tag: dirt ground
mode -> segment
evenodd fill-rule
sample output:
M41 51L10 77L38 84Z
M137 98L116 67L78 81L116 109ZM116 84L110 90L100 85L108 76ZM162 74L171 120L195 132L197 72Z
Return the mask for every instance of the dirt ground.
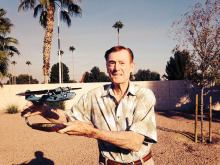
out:
M1 111L0 112L0 165L77 165L98 165L98 149L96 140L84 137L63 135L53 132L45 132L32 129L25 124L24 118L20 117L20 113L14 114L7 114ZM169 164L176 165L184 165L188 164L199 165L220 165L220 113L218 112L213 113L212 132L212 143L201 143L199 136L198 143L194 143L194 115L185 112L173 111L156 111L156 116L158 131L158 143L153 145L152 150L152 154L156 165L165 165ZM209 133L209 124L208 119L205 115L204 128L204 132L206 139L208 139ZM38 116L34 116L29 118L30 123L45 122L45 120ZM200 121L198 133L200 135Z

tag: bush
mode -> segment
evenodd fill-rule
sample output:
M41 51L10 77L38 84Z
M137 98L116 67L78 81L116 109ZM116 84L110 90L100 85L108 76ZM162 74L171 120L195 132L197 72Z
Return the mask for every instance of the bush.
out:
M52 108L55 108L65 110L65 102L64 101L61 101L57 102L47 102L46 104Z
M19 106L14 104L10 104L12 105L8 105L6 109L7 113L12 114L18 113Z

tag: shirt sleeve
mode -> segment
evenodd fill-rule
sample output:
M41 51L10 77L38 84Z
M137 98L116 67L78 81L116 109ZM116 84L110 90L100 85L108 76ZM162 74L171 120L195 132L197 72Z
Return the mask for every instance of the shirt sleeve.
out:
M71 109L66 111L65 110L65 115L67 116L70 121L78 120L80 121L87 122L91 121L91 116L90 118L91 110L91 105L90 101L89 97L90 99L90 95L91 94L87 93L83 95L80 99L77 104L73 105Z
M145 141L147 142L156 143L157 141L157 137L156 124L154 108L156 101L156 99L153 93L150 89L146 89L142 88L140 93L137 96L137 102L135 108L132 125L131 124L130 130L143 135L145 136Z

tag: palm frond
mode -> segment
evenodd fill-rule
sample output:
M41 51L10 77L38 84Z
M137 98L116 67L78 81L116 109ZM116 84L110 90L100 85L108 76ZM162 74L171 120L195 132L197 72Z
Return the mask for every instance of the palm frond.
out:
M43 5L39 4L34 8L34 12L33 16L36 18L39 12L42 12L42 6Z
M73 52L75 49L75 47L71 46L68 48L70 49L68 50Z
M6 13L6 9L5 11L2 7L0 10L0 17L4 16L7 12Z
M59 0L63 8L64 7L68 7L70 3L71 4L81 4L81 0Z
M112 27L119 29L123 28L124 25L123 24L121 21L117 21Z
M68 8L68 11L71 16L74 14L76 16L80 16L81 18L82 14L82 9L80 8L81 7L75 4L70 4Z
M68 27L72 26L71 25L71 20L69 16L68 12L61 10L60 13L61 11L60 18L60 19L67 23Z
M18 40L14 38L10 37L6 37L6 38L2 36L0 36L0 44L3 45L8 45L9 43L18 44L19 44Z
M5 46L0 45L0 51L2 51L6 53L7 52L13 52L19 55L20 55L20 53L16 47L12 46L5 45Z
M47 24L47 12L46 11L42 11L40 17L39 21L40 25L44 28L46 28Z
M32 65L33 64L29 61L26 61L27 66L28 65Z
M36 0L22 0L24 1L20 0L20 4L18 8L18 11L20 14L21 10L26 11L29 9L34 9L36 2Z
M0 34L4 35L5 37L6 34L11 32L11 27L12 29L13 25L10 20L9 18L5 18L4 16L7 12L3 9L0 9Z
M7 46L7 48L8 50L13 52L17 54L18 55L20 55L20 53L18 49L14 46Z

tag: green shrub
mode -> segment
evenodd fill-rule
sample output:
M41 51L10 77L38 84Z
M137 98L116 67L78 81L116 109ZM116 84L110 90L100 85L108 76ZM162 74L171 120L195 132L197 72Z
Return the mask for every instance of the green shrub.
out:
M47 102L46 104L52 108L55 108L65 110L65 102L64 101L61 101L57 102Z
M7 113L12 114L18 113L19 106L15 104L10 104L12 105L8 105L6 109Z

